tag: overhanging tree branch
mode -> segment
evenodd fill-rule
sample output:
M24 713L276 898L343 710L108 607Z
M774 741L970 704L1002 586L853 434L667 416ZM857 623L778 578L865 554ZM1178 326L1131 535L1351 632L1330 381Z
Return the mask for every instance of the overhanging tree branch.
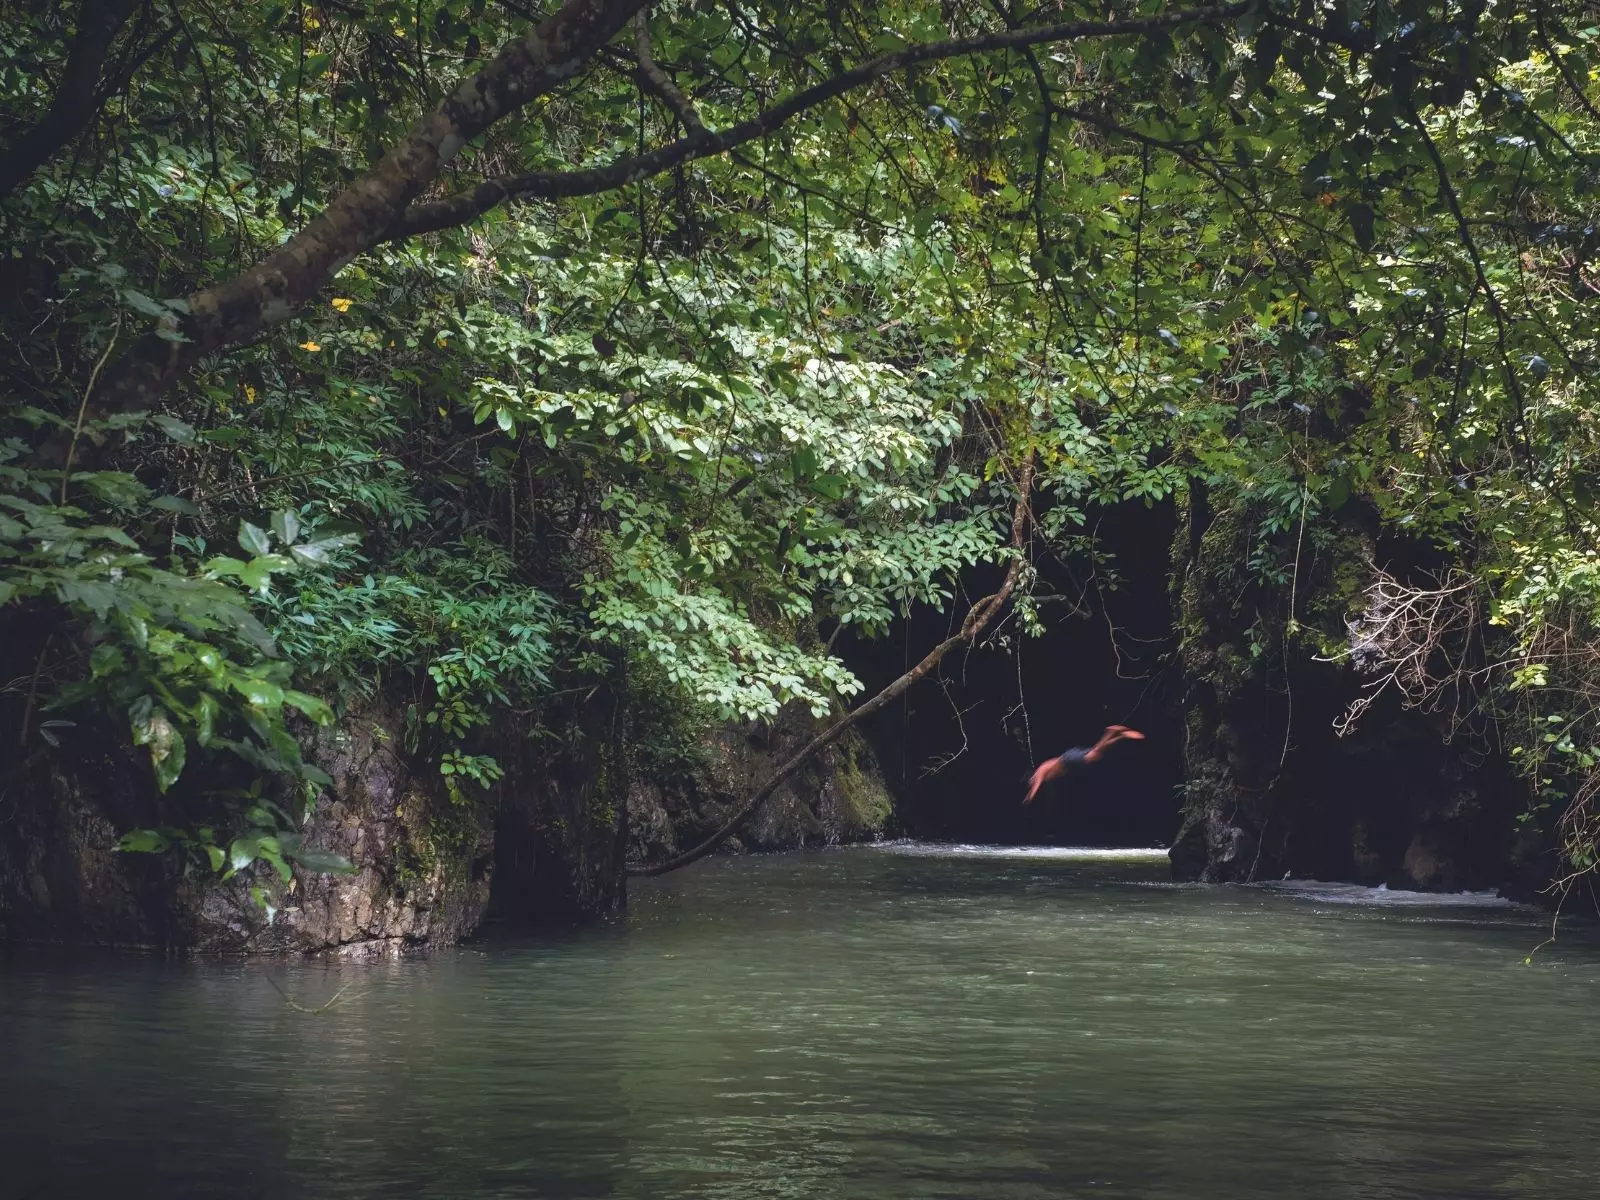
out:
M530 172L484 181L473 188L442 199L413 206L388 230L383 240L397 240L463 225L513 198L569 198L614 190L694 160L720 154L771 134L798 115L885 76L921 64L1005 49L1022 49L1035 45L1147 33L1184 25L1213 23L1238 17L1255 6L1253 2L1181 11L1119 21L1081 21L1005 30L981 36L914 45L879 56L795 94L754 117L722 131L691 127L684 137L650 151L595 168L554 172Z
M774 792L819 753L865 717L885 707L930 673L953 648L974 642L994 620L1015 590L1027 562L1024 545L1031 516L1031 492L1034 475L1034 459L1031 451L1022 465L1018 480L1018 495L1013 512L1010 543L1014 556L998 591L972 604L958 633L939 643L918 663L871 698L844 714L783 763L721 828L697 846L660 863L629 868L628 874L635 876L655 876L681 868L714 851L741 828Z
M661 98L679 119L688 133L693 134L704 129L703 123L693 104L654 60L648 29L648 12L642 8L635 16L635 50L640 76L646 86Z
M1508 351L1509 341L1508 320L1499 296L1489 278L1476 241L1443 157L1424 120L1409 98L1404 102L1403 113L1417 133L1434 168L1440 191L1471 260L1476 287L1483 292L1496 325L1497 343L1507 387L1515 407L1517 431L1530 462L1534 456L1527 423L1523 390Z
M111 371L91 405L90 419L147 407L205 355L238 345L284 320L329 282L339 269L375 243L466 144L496 122L573 75L641 9L649 0L569 0L527 34L507 44L482 70L459 85L372 168L340 192L316 218L263 261L226 282L194 294L176 306L169 329L145 336Z
M415 207L413 203L472 138L574 75L648 4L649 0L568 0L530 33L508 44L480 72L464 82L375 166L345 188L307 226L260 263L227 281L175 303L169 327L143 337L106 375L85 416L91 423L116 413L145 409L205 356L242 344L285 320L351 260L378 243L464 223L514 195L572 196L607 190L764 136L800 113L890 73L927 62L1045 43L1141 34L1185 25L1222 22L1254 9L1257 0L1122 20L1067 22L918 45L882 55L790 97L759 116L721 133L691 128L684 139L610 167L489 182L459 196ZM40 453L41 465L60 462L65 450L56 439Z
M101 71L113 42L135 8L139 0L84 0L76 22L75 33L61 78L46 113L0 154L0 198L10 193L57 152L75 138L90 121L103 97L99 87Z

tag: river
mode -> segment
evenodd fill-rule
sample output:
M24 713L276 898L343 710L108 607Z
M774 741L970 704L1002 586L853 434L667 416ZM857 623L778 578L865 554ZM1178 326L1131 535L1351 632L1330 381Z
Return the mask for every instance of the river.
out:
M1083 1197L1202 1200L1305 1197L1588 1198L1596 1191L1593 1136L1600 1119L1600 942L1578 930L1524 961L1549 930L1543 915L1484 896L1425 897L1340 886L1197 887L1166 884L1165 863L1105 852L1003 851L904 844L809 855L717 859L635 887L629 916L615 923L541 936L496 934L452 951L400 962L230 962L124 954L10 953L0 964L0 1195L17 1196L828 1198Z

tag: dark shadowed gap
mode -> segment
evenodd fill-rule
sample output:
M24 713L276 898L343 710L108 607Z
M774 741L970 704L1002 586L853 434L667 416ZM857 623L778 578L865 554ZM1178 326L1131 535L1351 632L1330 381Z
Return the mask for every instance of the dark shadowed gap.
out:
M1021 637L1013 615L978 649L948 657L938 678L923 683L865 725L896 798L896 832L918 838L1010 844L1166 845L1177 830L1182 761L1167 558L1176 519L1170 505L1127 504L1100 515L1096 529L1103 549L1114 555L1121 583L1114 589L1090 587L1077 614L1067 598L1040 609L1048 631L1042 638ZM841 651L871 694L948 634L949 616L921 607L877 642L841 637ZM1020 805L1032 766L1072 746L1091 744L1108 723L1130 724L1149 735L1145 743L1114 746L1102 762L1048 788L1031 807ZM1088 573L1039 554L1039 594L1077 597ZM964 585L974 597L990 590L999 570L970 571Z

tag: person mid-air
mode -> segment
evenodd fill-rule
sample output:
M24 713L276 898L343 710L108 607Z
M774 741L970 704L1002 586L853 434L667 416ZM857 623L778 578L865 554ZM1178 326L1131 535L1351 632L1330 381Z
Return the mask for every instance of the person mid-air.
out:
M1119 740L1144 740L1144 735L1138 731L1121 725L1112 725L1107 727L1098 741L1091 748L1074 747L1038 766L1031 775L1027 793L1022 804L1030 804L1047 781L1063 776L1069 767L1097 762L1107 748Z

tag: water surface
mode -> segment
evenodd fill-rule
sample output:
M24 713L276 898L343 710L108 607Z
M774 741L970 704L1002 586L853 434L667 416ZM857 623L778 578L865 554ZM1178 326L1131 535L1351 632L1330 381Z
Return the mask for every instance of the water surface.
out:
M626 920L555 936L491 936L471 946L402 963L232 963L133 956L12 954L0 963L0 1196L523 1197L734 1198L1113 1197L1197 1200L1303 1197L1592 1197L1596 1189L1592 1136L1600 1120L1600 946L1576 933L1523 962L1547 931L1542 915L1482 896L1432 898L1337 886L1209 888L1166 885L1164 862L1137 856L904 845L815 855L713 860L636 888Z

